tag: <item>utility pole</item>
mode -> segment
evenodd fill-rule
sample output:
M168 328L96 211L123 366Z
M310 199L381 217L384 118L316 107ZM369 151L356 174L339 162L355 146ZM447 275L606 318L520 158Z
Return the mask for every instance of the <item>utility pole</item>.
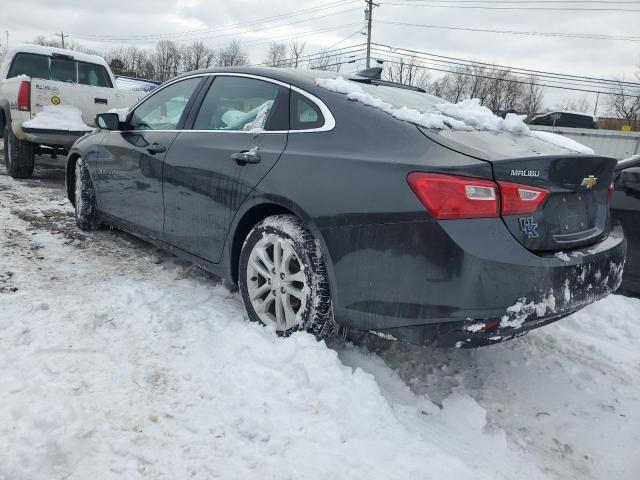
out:
M366 59L366 68L370 68L370 57L371 41L372 19L372 14L373 8L379 6L379 4L375 4L372 0L364 0L367 4L367 8L365 10L365 19L367 22L367 36Z
M599 90L597 93L594 110L594 117L597 117L598 103L600 94Z
M60 33L61 34L54 34L57 36L61 37L61 43L63 50L65 47L65 35L62 30Z

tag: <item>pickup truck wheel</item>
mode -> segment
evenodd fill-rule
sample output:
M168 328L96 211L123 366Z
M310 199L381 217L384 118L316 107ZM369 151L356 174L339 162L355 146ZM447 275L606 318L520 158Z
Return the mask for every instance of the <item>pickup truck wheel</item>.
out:
M3 135L4 139L4 152L6 169L9 176L19 179L31 178L34 170L34 157L35 159L34 145L28 141L20 140L15 136L9 123L5 127Z
M79 229L88 231L97 229L101 226L97 219L97 208L95 192L93 186L89 172L84 160L82 158L78 158L75 165L74 201L76 224Z

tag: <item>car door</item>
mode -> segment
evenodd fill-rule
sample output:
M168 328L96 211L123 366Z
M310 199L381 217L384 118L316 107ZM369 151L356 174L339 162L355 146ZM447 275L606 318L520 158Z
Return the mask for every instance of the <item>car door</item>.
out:
M184 122L188 111L189 102L203 81L202 76L176 81L159 90L136 107L130 115L127 123L122 131L111 131L106 137L101 147L102 153L98 173L99 205L101 212L109 215L139 232L154 238L163 240L163 230L164 212L162 190L162 170L165 157Z
M166 159L163 180L165 215L164 233L167 242L187 252L213 262L219 261L230 224L236 211L252 190L278 160L287 143L289 86L271 80L238 74L215 75L197 111L193 113L193 125L191 130L184 130L178 135Z

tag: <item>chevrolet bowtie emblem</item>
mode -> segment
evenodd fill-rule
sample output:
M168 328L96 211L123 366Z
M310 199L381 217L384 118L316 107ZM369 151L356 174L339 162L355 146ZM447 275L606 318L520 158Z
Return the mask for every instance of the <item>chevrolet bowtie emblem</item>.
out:
M589 189L593 188L596 185L597 181L597 177L592 176L594 175L589 175L589 176L582 179L581 186L583 186Z

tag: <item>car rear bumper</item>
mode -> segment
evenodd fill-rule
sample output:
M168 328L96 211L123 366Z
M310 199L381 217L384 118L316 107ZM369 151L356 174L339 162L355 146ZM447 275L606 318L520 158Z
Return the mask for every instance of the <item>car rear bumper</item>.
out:
M384 337L402 340L417 344L437 343L443 346L475 346L503 341L564 317L613 292L620 286L626 250L626 242L620 225L614 226L607 238L596 244L558 254L537 254L524 249L506 230L499 220L475 220L439 222L444 234L434 236L433 226L411 225L414 240L404 244L401 255L395 255L393 249L378 249L369 265L367 274L371 285L381 284L383 272L387 279L385 289L379 289L376 299L372 293L358 294L352 283L347 289L347 296L372 299L346 303L341 291L335 312L337 320L348 328L377 333ZM338 262L336 276L341 277L350 275ZM391 235L402 239L400 230ZM408 240L412 234L406 230L405 236ZM371 262L384 265L372 267Z
M79 131L57 130L22 127L24 139L36 144L55 146L61 146L67 148L71 147L77 140L86 134L91 133L91 131Z

